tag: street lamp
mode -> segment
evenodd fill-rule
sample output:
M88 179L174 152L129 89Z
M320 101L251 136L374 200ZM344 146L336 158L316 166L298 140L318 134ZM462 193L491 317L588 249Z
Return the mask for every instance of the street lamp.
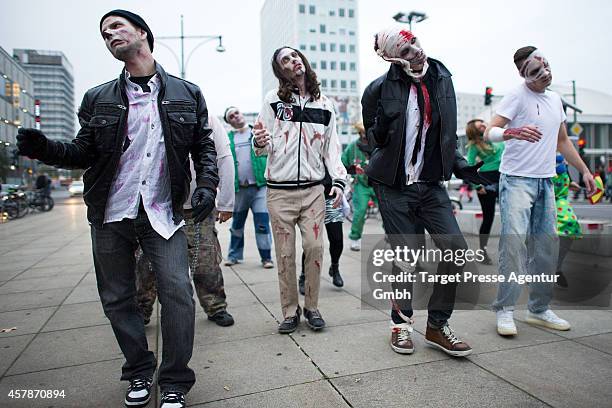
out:
M180 75L183 80L185 77L185 69L193 53L201 46L213 40L218 40L218 44L215 50L221 53L226 51L226 50L222 43L222 35L206 35L184 36L184 30L183 15L181 15L181 31L180 36L165 36L157 37L156 40L180 40L181 53L180 60L172 48L160 41L155 42L165 47L172 53L180 67ZM184 39L201 39L203 40L193 48L187 57L187 61L185 61L184 54Z
M414 11L410 11L412 12L406 13L400 12L393 16L393 19L400 23L408 23L409 25L410 31L412 31L412 22L418 23L428 18L425 13Z

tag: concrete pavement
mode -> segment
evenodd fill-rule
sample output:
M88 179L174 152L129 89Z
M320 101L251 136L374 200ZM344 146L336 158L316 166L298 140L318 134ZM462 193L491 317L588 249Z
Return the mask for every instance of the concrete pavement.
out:
M495 334L495 315L488 310L456 311L451 320L453 328L475 348L471 357L457 360L423 344L426 312L416 312L415 355L398 355L389 348L388 311L361 308L360 254L345 249L340 265L346 284L341 290L333 287L326 272L329 260L326 253L322 276L320 308L329 328L316 334L303 325L293 334L285 337L275 332L280 313L276 270L262 270L257 258L251 220L247 220L246 261L231 268L223 267L229 310L235 317L236 325L224 329L206 320L201 308L197 309L195 346L191 366L196 372L197 382L187 399L190 406L205 407L463 407L518 407L533 406L574 407L609 406L612 399L612 311L562 311L558 314L569 319L574 327L568 332L554 332L517 322L519 336L509 340ZM0 329L16 329L0 334L0 407L121 407L126 383L119 383L122 356L98 300L85 207L76 200L60 203L51 213L36 213L0 226ZM9 399L10 390L64 390L65 398ZM157 309L147 331L150 348L157 353L162 349ZM219 227L223 250L228 249L228 224ZM380 224L368 219L365 232L381 233ZM157 398L148 406L156 406Z

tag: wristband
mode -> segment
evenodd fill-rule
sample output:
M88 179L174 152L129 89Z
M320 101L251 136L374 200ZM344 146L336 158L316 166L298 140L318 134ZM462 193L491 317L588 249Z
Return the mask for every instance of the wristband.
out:
M494 127L489 130L488 137L488 141L491 142L503 142L504 140L504 135L505 129L504 129L500 127Z

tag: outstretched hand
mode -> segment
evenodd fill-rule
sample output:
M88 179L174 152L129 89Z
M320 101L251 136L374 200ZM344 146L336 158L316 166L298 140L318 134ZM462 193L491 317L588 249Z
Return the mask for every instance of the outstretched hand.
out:
M18 154L22 156L26 156L32 159L41 159L46 149L47 139L41 131L31 128L20 128L16 137L17 141Z

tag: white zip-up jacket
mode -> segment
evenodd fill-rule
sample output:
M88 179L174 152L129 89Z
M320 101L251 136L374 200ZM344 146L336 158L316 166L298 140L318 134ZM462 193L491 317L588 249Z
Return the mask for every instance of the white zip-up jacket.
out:
M333 181L333 185L343 190L345 185L346 170L341 161L342 152L337 133L335 112L332 101L323 95L316 102L293 93L291 104L281 101L275 89L266 95L258 120L263 124L270 134L270 141L265 147L257 147L253 138L253 145L256 156L267 155L266 178L268 187L289 189L310 187L321 183L325 176L325 166Z

